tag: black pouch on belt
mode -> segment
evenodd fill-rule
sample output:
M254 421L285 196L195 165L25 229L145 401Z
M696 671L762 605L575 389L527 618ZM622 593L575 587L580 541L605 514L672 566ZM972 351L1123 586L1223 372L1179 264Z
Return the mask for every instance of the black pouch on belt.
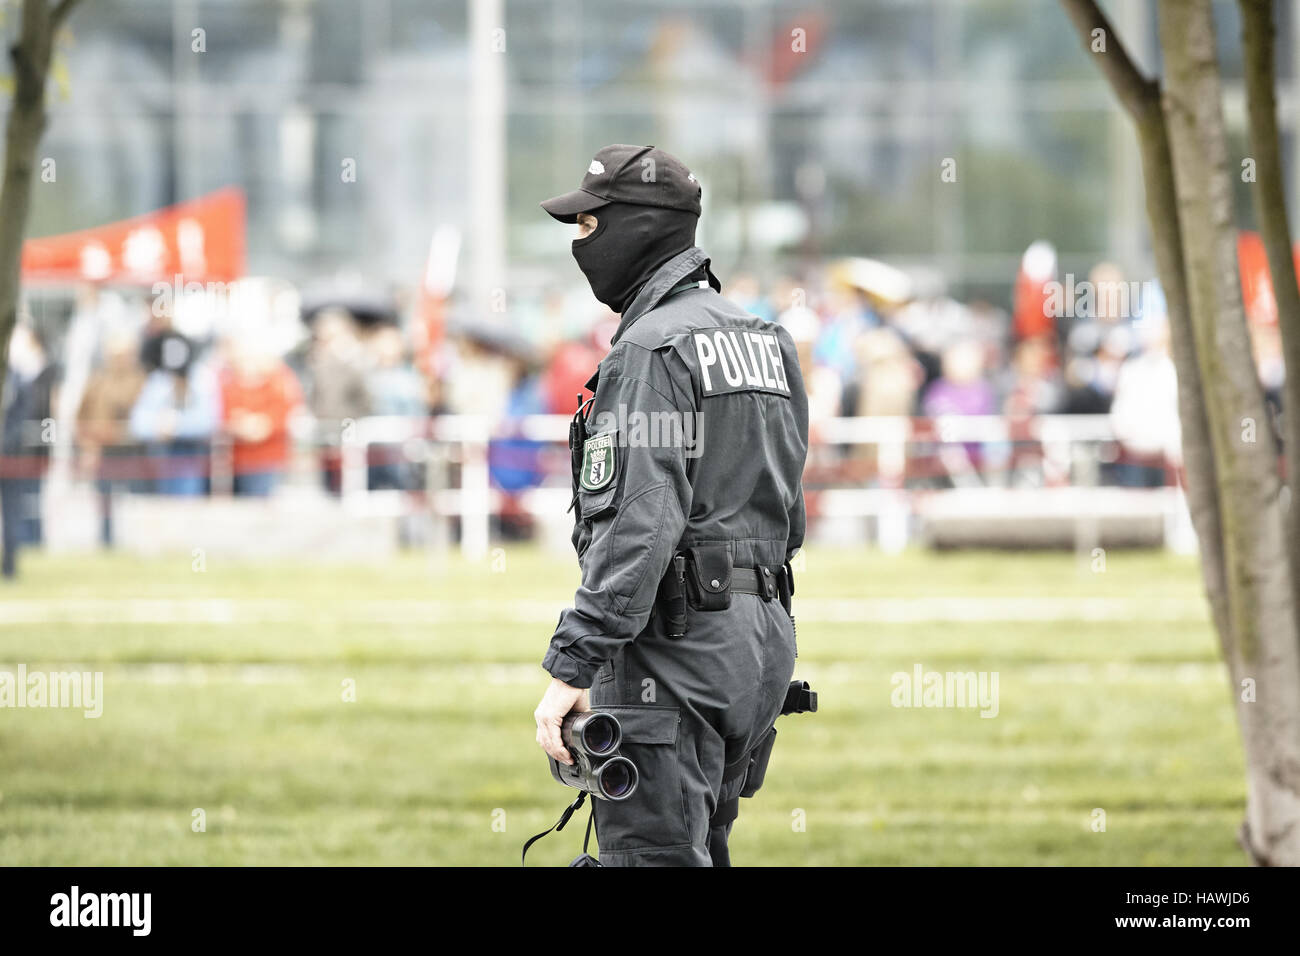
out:
M792 599L794 592L794 577L791 563L787 560L778 571L777 578L778 593L779 599L787 614L792 616Z
M733 564L732 548L730 544L696 546L686 549L687 561L686 585L689 602L692 608L703 611L715 611L729 608L731 603L731 576Z

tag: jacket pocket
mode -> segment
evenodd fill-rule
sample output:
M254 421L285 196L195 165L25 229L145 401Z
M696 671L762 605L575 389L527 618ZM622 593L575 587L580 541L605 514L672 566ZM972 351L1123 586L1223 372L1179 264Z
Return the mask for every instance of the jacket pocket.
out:
M672 706L611 704L592 708L616 716L623 732L619 752L637 765L638 787L628 799L619 802L617 815L603 815L597 810L599 829L598 836L602 849L617 850L682 845L690 842L679 757L680 735L680 710Z
M604 489L597 491L590 491L580 488L578 494L578 510L583 521L589 522L603 515L611 513L615 510L614 501L617 490L616 486L612 485Z

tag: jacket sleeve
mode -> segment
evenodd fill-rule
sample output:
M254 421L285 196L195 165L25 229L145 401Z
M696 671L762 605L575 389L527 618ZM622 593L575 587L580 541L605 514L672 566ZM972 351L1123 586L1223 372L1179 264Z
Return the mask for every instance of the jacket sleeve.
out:
M788 513L788 532L785 557L788 562L803 545L806 532L806 509L805 498L802 488L802 474L806 465L808 446L808 401L797 349L787 330L779 328L778 333L784 359L784 368L790 387L796 436L798 440L798 477L793 492L793 501Z
M797 491L794 503L788 514L789 528L785 557L787 561L791 560L803 544L806 530L806 516L804 495L801 488Z
M675 392L657 371L658 356L650 356L654 360L633 370L603 366L587 427L588 437L613 434L613 474L605 485L592 489L581 484L578 491L578 514L582 579L571 608L564 609L542 665L554 676L576 687L589 687L600 665L614 656L621 643L632 640L645 627L653 607L659 585L684 530L691 500L684 445L680 439L682 416L693 411L679 408L669 396Z

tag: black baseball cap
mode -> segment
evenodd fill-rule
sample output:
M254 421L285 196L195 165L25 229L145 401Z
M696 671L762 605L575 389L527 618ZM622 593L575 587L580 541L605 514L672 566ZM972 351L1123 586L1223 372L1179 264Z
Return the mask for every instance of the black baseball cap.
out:
M687 167L673 156L657 147L617 144L604 147L595 154L578 189L542 202L541 207L558 221L575 223L578 214L592 211L611 202L620 202L688 211L699 217L701 210L701 186Z

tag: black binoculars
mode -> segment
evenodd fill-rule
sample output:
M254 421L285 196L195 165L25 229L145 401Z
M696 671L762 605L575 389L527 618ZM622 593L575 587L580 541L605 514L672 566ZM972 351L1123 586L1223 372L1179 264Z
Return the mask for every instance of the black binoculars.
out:
M618 801L630 797L637 787L638 773L635 764L629 759L617 753L622 737L620 724L612 714L595 711L568 714L561 724L561 736L564 745L575 761L573 765L563 764L553 758L548 758L553 776L558 782L610 801Z

